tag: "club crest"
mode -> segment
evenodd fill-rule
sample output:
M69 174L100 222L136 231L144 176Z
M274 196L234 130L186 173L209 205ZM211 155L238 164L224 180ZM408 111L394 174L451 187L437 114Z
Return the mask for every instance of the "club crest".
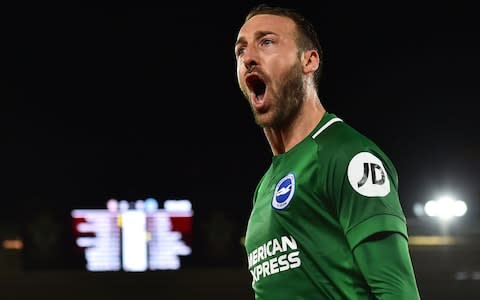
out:
M272 203L272 207L278 210L281 210L287 207L290 202L291 201L295 191L295 177L293 173L289 173L289 174L282 178L277 184L274 191L273 196Z

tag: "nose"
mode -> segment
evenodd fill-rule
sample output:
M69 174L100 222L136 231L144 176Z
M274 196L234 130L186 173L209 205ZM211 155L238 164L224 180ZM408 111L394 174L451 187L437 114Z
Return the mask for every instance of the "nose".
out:
M248 71L252 70L254 67L258 65L258 58L255 50L253 47L249 47L245 49L242 58L243 64L244 66L247 70Z
M253 69L254 69L257 64L256 60L252 58L250 58L245 60L244 61L244 65L247 70L247 72L249 72Z

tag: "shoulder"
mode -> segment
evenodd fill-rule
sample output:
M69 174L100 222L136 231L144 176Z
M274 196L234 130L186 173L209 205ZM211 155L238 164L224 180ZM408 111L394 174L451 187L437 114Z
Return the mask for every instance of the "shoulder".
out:
M312 137L317 145L322 149L334 149L334 152L355 152L359 150L367 150L369 149L376 150L380 148L368 137L351 126L346 122L339 118L333 118L328 122L321 128L312 134Z
M348 164L353 161L360 160L358 161L371 160L375 161L379 160L395 173L394 167L387 154L371 139L350 125L345 121L337 117L339 121L332 123L327 127L323 129L318 135L311 135L317 145L318 153L318 157L329 160L331 162Z

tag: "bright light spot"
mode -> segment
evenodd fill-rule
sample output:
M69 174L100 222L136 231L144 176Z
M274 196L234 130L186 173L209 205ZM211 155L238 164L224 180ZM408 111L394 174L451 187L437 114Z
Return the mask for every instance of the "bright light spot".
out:
M146 271L148 267L147 246L146 221L146 217L144 212L136 210L132 210L126 211L122 214L123 223L122 230L122 266L125 271Z
M156 199L152 198L147 198L145 201L145 211L148 212L155 212L158 208L158 203Z
M456 201L455 204L454 211L454 215L458 217L465 215L465 214L467 211L467 206L465 202L461 201Z
M425 204L424 209L426 214L431 217L436 216L437 212L437 202L435 201L430 200Z
M192 205L190 201L188 200L166 200L164 203L164 207L166 211L173 212L184 212L189 211L192 209Z
M137 200L135 203L135 209L140 210L144 210L145 204L143 200Z
M112 198L107 201L107 209L111 212L116 212L118 209L118 202L117 200Z
M426 203L424 209L426 214L431 217L438 217L445 220L449 220L453 217L460 217L464 215L467 210L467 206L465 202L460 200L457 200L449 196L443 196L436 200L431 200Z
M19 239L12 239L8 240L4 240L2 243L2 245L4 249L15 250L19 250L23 249L23 241Z
M95 246L96 238L92 237L78 237L76 241L77 246L86 248L87 247L91 247Z
M424 206L423 204L419 203L415 203L413 207L413 211L416 216L423 216L425 215Z
M121 200L119 203L119 208L121 212L127 211L129 209L129 205L128 201L124 200Z

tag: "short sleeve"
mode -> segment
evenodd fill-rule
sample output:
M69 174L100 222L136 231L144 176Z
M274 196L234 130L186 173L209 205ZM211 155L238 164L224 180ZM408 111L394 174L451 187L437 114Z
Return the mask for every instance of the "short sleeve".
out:
M363 240L373 234L385 231L398 232L407 237L407 231L405 218L398 195L398 180L396 171L388 157L379 149L373 145L365 145L361 143L352 143L340 147L331 160L327 177L329 197L333 202L337 217L351 249Z

